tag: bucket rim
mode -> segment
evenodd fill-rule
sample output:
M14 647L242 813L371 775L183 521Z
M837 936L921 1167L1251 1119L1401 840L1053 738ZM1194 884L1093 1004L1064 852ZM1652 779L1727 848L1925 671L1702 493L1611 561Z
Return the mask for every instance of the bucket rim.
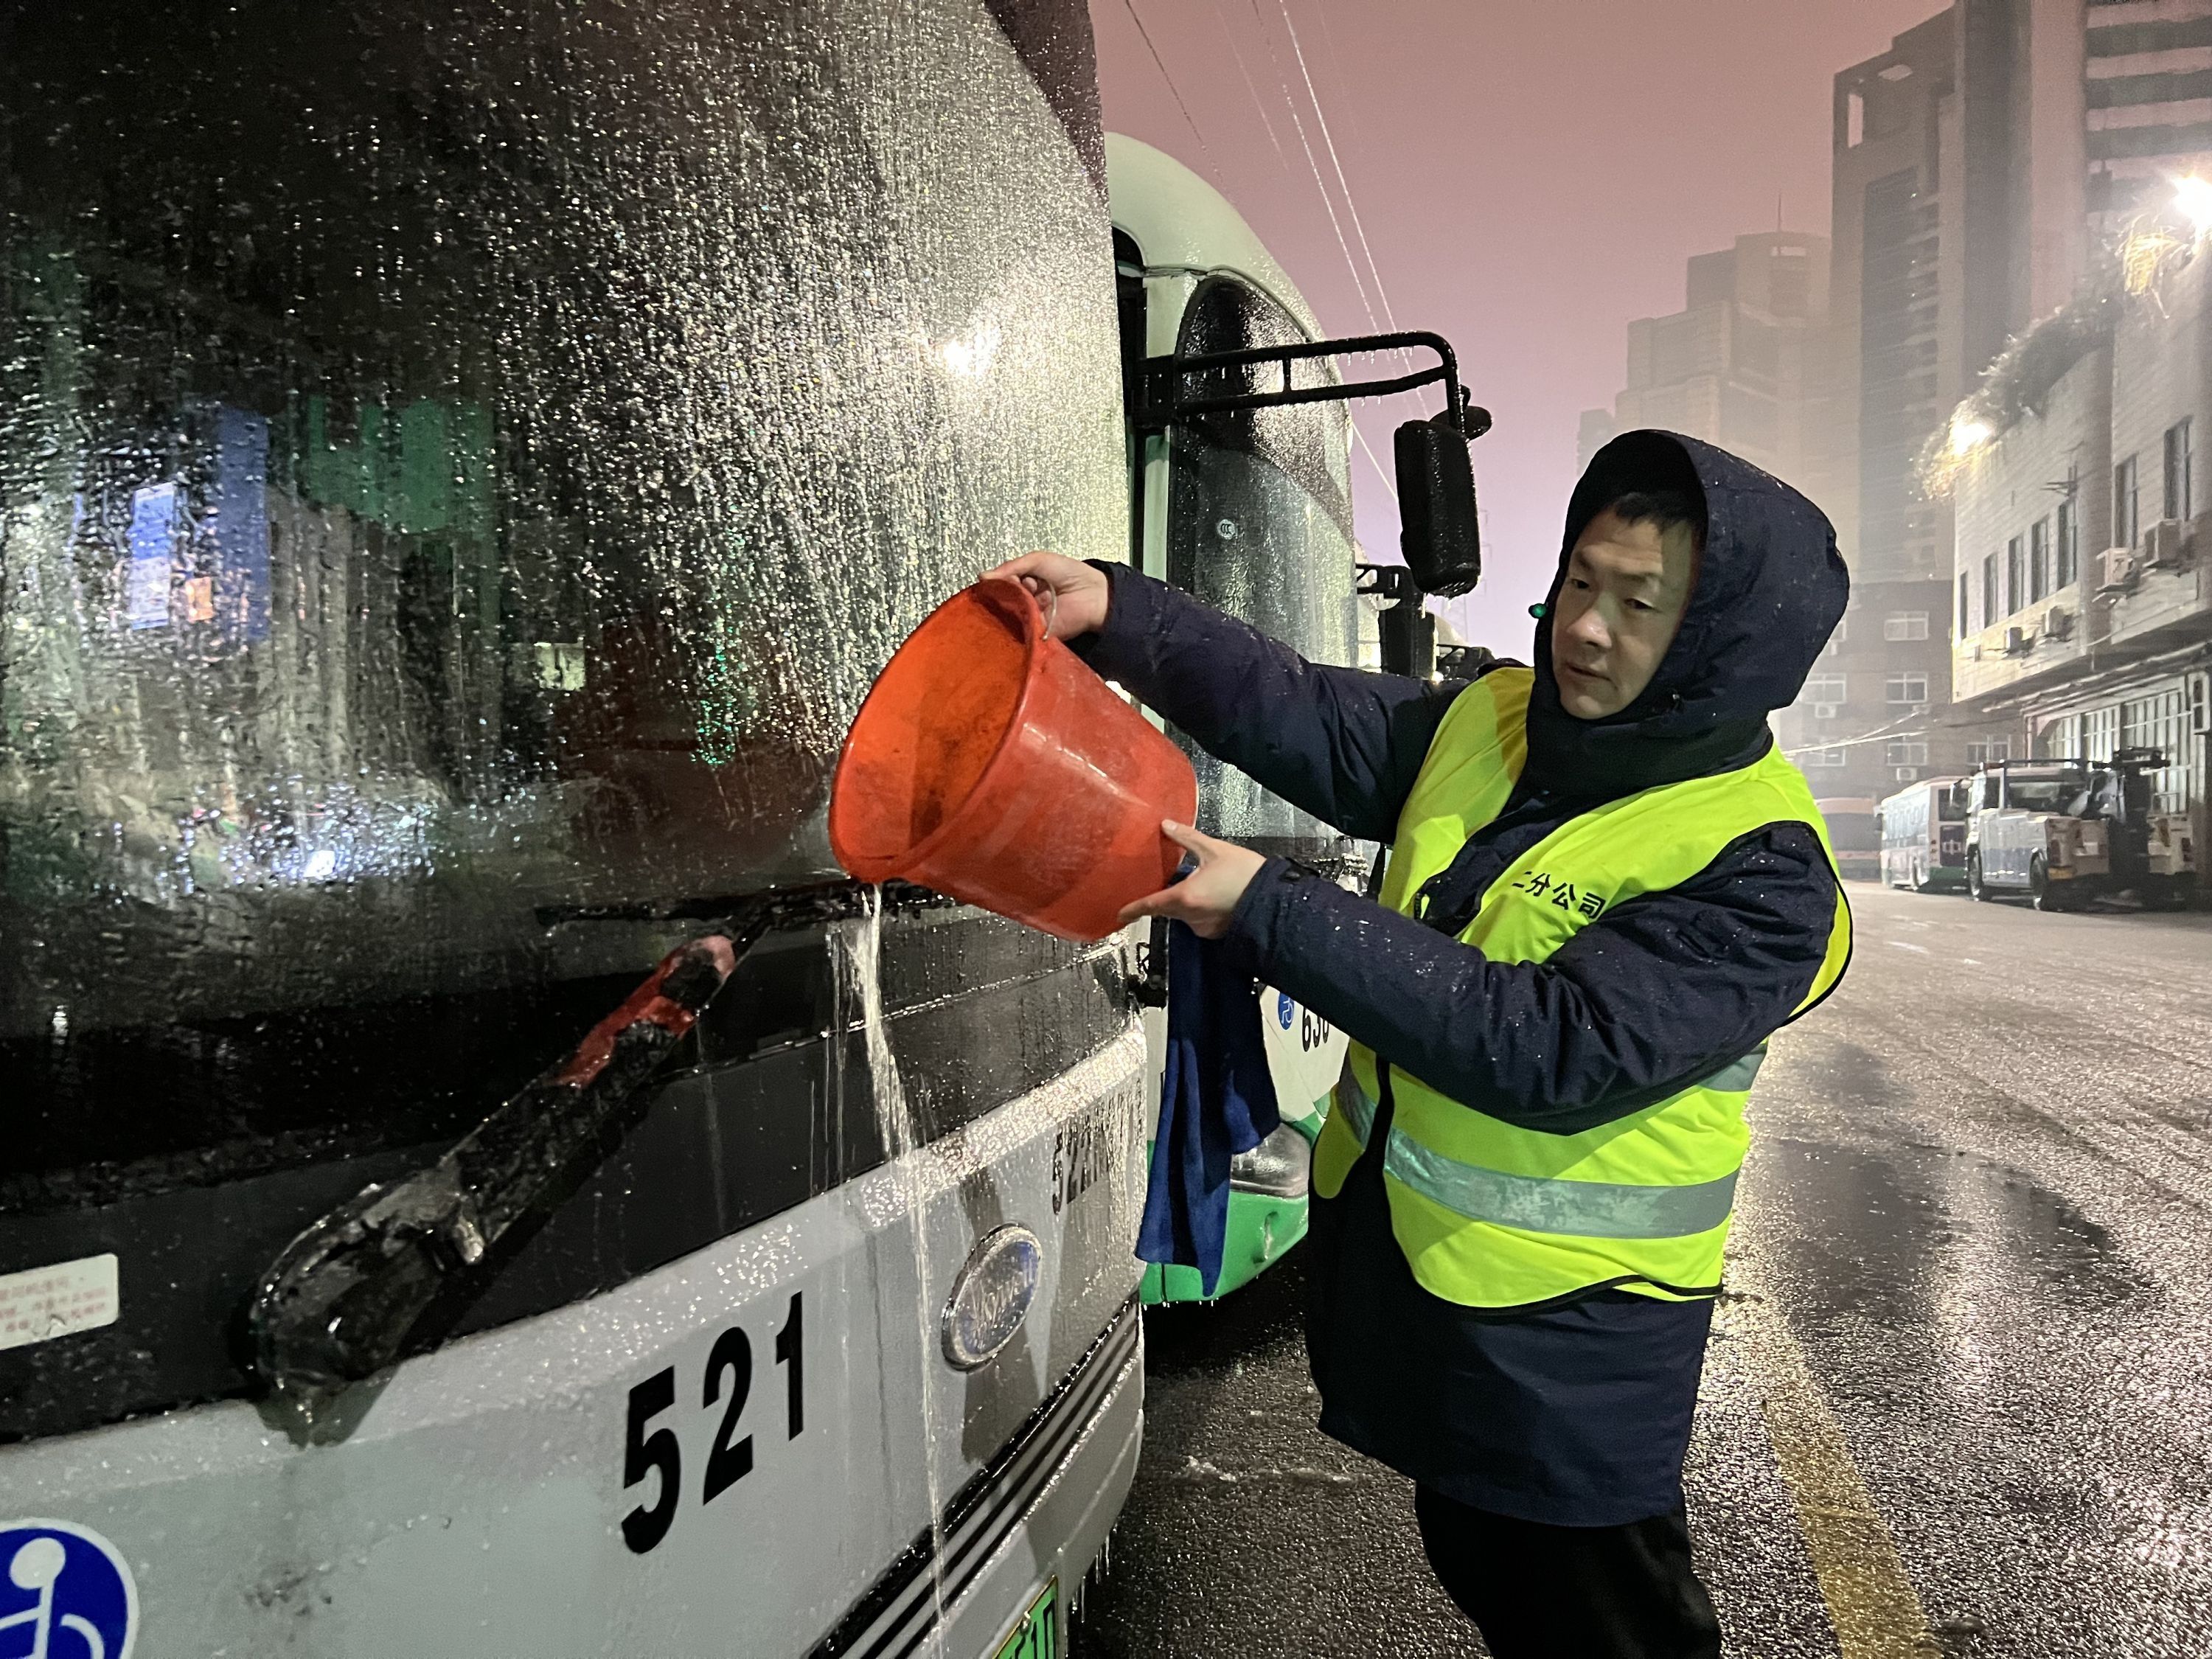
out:
M884 859L856 860L870 868L858 868L846 859L838 832L839 785L854 738L884 684L880 672L855 714L841 746L832 780L826 823L833 852L842 867L857 879L875 883L902 878L905 872L892 865L916 867L949 838L969 802L981 791L1022 726L1040 672L1039 658L1046 641L1042 608L1025 586L1016 578L985 575L950 594L929 612L893 653L893 659L944 612L962 602L1003 607L1008 588L1019 598L1024 656L1021 681L1013 708L993 749L963 801L927 836Z

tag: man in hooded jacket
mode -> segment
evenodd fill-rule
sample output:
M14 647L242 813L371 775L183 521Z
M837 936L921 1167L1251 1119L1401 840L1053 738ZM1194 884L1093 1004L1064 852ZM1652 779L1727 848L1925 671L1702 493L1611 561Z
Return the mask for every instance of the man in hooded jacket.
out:
M1536 628L1533 670L1501 663L1475 682L1432 684L1322 665L1127 568L1033 554L1001 569L1055 594L1054 632L1215 756L1350 836L1392 844L1378 902L1288 862L1169 825L1200 862L1190 877L1127 913L1170 915L1225 944L1233 966L1297 998L1351 1035L1354 1048L1315 1158L1308 1341L1325 1431L1412 1478L1428 1559L1499 1659L1686 1659L1719 1653L1718 1624L1692 1563L1680 1480L1744 1137L1743 1105L1769 1036L1833 988L1849 957L1849 918L1809 789L1774 749L1766 715L1790 702L1844 611L1849 583L1826 519L1799 493L1723 450L1670 434L1632 432L1601 451L1571 497L1559 568Z

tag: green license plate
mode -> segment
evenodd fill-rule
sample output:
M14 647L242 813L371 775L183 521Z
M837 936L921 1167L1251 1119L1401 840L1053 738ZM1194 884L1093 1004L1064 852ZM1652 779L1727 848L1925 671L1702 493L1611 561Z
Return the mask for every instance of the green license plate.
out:
M995 1659L1059 1659L1056 1617L1057 1577L1050 1580L995 1650Z

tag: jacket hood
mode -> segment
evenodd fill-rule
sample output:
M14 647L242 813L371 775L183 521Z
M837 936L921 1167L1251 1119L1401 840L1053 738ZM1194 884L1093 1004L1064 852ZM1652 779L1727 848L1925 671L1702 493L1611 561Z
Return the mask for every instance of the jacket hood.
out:
M1694 438L1644 429L1622 434L1597 452L1571 498L1559 565L1534 635L1534 685L1528 714L1529 750L1519 791L1595 804L1652 787L1747 765L1771 744L1766 715L1792 702L1844 611L1850 582L1829 520L1800 492L1738 457ZM1703 557L1682 625L1651 683L1627 708L1599 720L1580 720L1562 709L1552 670L1551 626L1571 549L1591 519L1624 492L1655 489L1682 489L1703 496L1707 517Z

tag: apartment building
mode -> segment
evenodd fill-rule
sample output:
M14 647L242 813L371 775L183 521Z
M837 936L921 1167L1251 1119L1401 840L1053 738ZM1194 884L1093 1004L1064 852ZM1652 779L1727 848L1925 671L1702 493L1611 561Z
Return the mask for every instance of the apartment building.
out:
M2129 266L2137 277L2102 335L2071 329L2075 360L2009 421L1992 419L1989 398L1973 405L1973 417L1992 434L1960 460L1953 488L1959 532L1953 577L1954 694L1961 708L2002 725L2022 753L2103 759L2120 747L2156 747L2170 763L2154 777L2159 810L2191 812L2199 846L2205 833L2207 672L2212 669L2212 512L2201 457L2204 434L2212 431L2212 244L2161 237Z
M1924 443L1969 388L1986 355L2002 345L2008 301L2001 288L1967 280L2002 226L1978 206L2002 191L1992 182L1970 191L1967 84L1977 87L1978 110L1999 96L1991 60L2013 36L1991 26L1997 14L1960 3L1896 38L1889 52L1840 72L1834 89L1830 319L1805 421L1808 488L1834 522L1854 582L1846 619L1797 702L1776 718L1778 738L1825 799L1876 799L1917 776L1960 771L1990 752L1994 734L1960 722L1949 707L1948 599L1952 529L1949 502L1922 489L1917 464ZM1973 159L1994 163L2002 152L1977 144Z

